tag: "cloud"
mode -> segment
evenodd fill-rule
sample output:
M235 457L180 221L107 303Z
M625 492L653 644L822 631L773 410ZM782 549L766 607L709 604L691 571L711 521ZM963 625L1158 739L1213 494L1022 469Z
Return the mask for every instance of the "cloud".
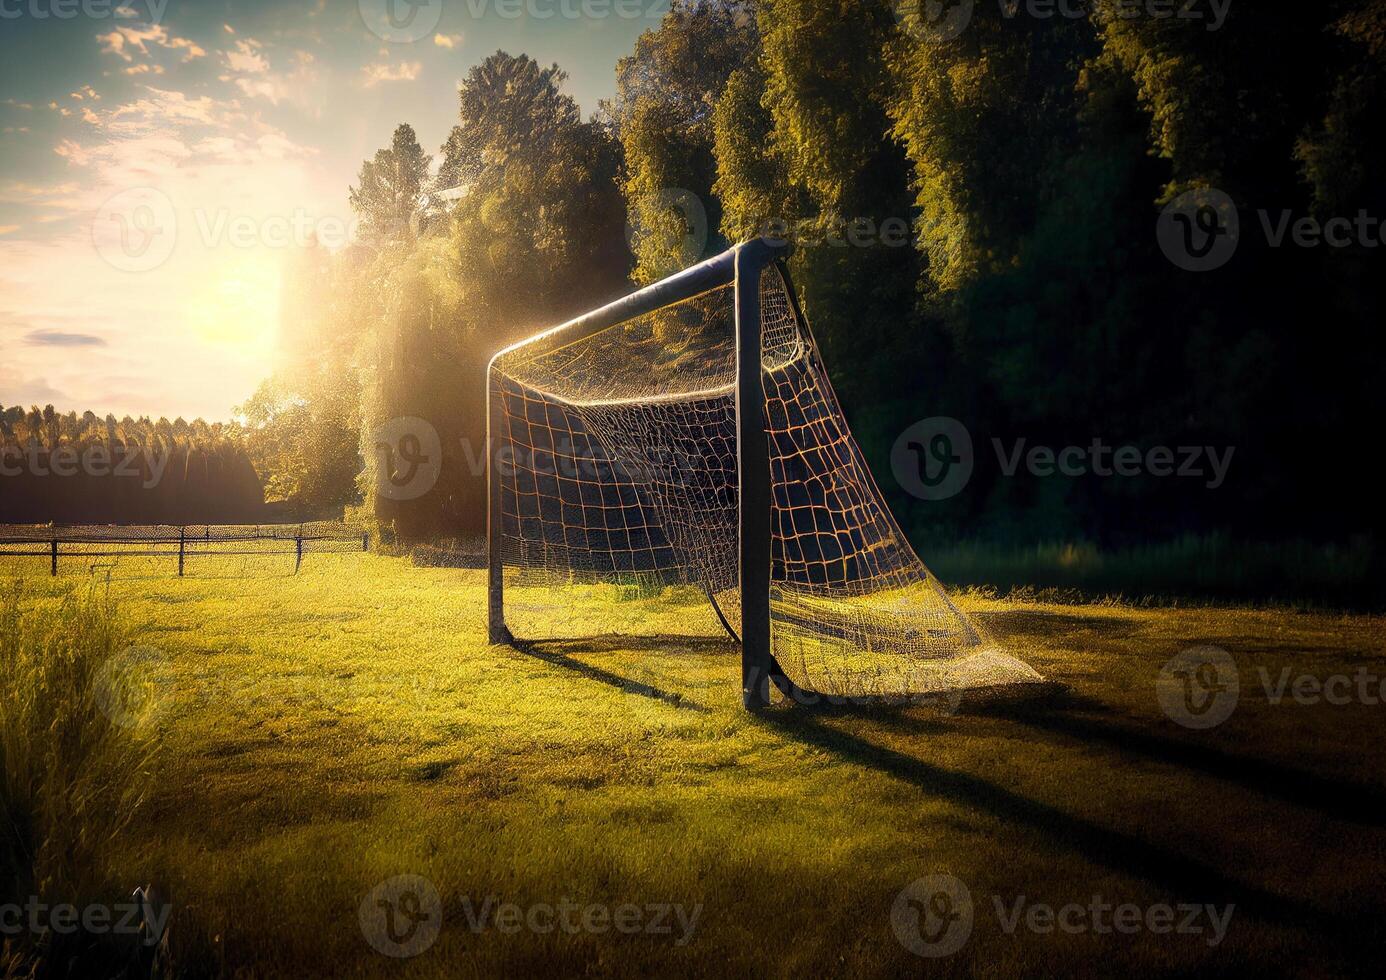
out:
M184 52L183 61L187 62L206 55L206 51L190 39L172 36L160 23L147 25L117 26L108 34L98 34L97 39L104 51L115 54L126 62L134 62L136 52L145 57L150 57L150 46Z
M433 35L434 44L439 47L451 49L461 46L464 40L464 34L449 35L447 34L437 33Z
M7 370L0 374L0 401L8 405L44 405L57 402L68 402L68 398L63 392L51 386L45 378L36 378L32 380L23 380L15 372Z
M419 62L401 62L398 66L393 66L387 63L364 66L363 71L363 87L370 88L381 82L412 81L418 78L423 65Z
M274 104L278 104L281 95L279 87L272 81L267 79L245 78L233 79L237 87L245 96L252 98L263 98ZM232 80L227 77L222 80Z
M221 52L225 72L217 80L235 85L242 95L252 99L263 99L275 105L287 100L307 109L312 100L312 87L318 79L313 56L305 51L292 52L291 58L295 68L287 73L274 71L261 43L251 38L236 41L233 49Z
M262 45L254 39L237 40L234 50L222 52L223 60L229 71L253 74L260 74L268 72L270 67L268 60L260 53Z
M225 103L207 96L191 98L182 92L145 86L148 96L120 106L108 112L104 119L111 128L126 131L136 131L165 124L182 125L221 125L243 115L234 103Z
M18 225L0 225L0 235L7 235L15 231L19 230L20 226Z
M0 185L0 205L17 205L32 209L50 209L50 214L36 219L40 223L52 223L82 209L83 203L78 196L79 186L75 181L49 185L41 185L18 181L10 181ZM17 226L6 226L0 232L16 230ZM68 213L51 213L55 210Z
M103 338L89 334L64 332L49 330L37 330L26 334L24 338L26 343L32 346L65 347L102 347L107 346L107 342Z
M55 194L70 194L78 189L77 183L69 182L57 185L43 185L20 181L10 181L0 185L0 203L18 203L23 204L44 203Z

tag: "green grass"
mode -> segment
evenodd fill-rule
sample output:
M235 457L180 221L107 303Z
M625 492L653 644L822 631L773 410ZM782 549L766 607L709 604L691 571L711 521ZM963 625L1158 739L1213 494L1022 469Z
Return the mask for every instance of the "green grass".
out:
M156 651L140 660L156 695L141 731L158 738L161 762L146 805L105 856L101 873L131 886L152 882L172 901L171 960L183 973L300 976L690 975L889 975L1202 974L1333 975L1380 965L1386 813L1380 706L1270 705L1254 670L1386 674L1386 641L1379 618L1232 609L1148 609L963 600L991 631L1067 691L1045 701L947 713L934 708L741 712L736 650L726 641L610 638L495 649L484 644L484 572L420 567L377 555L314 555L297 578L270 567L251 577L116 578L111 586L139 643ZM1190 935L1006 934L991 899L1005 902L1236 903L1226 940L1216 948ZM674 936L470 932L466 909L490 896L517 903L701 903L696 931L684 946ZM1224 726L1188 732L1163 716L1153 688L1161 664L1182 649L1207 642L1229 649L1242 671L1242 703ZM948 959L921 961L894 939L889 910L907 883L937 872L955 875L972 891L977 915L969 943ZM399 874L424 875L442 896L442 934L424 954L400 962L381 956L364 939L357 909L378 882ZM676 630L688 612L635 598L645 631ZM71 580L38 578L33 588L53 591Z

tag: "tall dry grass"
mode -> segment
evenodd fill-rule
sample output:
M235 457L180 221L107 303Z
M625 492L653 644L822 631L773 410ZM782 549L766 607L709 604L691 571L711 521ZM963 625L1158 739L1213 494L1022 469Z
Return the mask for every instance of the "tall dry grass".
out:
M126 627L108 594L96 587L55 598L15 585L0 600L0 903L24 903L32 896L51 906L58 903L86 904L129 893L131 884L109 881L104 870L115 839L137 813L153 766L153 736L139 716L143 681L128 668ZM47 939L29 936L20 940L42 947Z

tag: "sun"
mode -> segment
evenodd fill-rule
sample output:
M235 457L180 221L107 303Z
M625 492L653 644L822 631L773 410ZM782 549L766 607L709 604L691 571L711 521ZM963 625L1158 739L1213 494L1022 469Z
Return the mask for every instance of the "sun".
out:
M250 250L222 249L213 261L205 263L206 270L189 294L186 321L195 337L206 344L228 349L240 357L262 357L269 366L277 350L285 257L282 250L259 248Z

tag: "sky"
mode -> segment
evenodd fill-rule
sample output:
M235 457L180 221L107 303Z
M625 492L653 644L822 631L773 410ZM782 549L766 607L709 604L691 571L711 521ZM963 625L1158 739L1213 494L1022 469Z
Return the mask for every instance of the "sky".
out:
M68 411L226 420L276 366L282 269L288 256L312 234L330 246L351 234L347 194L364 160L386 145L399 122L411 123L426 150L437 153L456 117L456 87L472 66L499 49L560 65L570 75L566 89L589 114L614 91L614 64L669 8L663 0L0 0L0 405L48 405Z

